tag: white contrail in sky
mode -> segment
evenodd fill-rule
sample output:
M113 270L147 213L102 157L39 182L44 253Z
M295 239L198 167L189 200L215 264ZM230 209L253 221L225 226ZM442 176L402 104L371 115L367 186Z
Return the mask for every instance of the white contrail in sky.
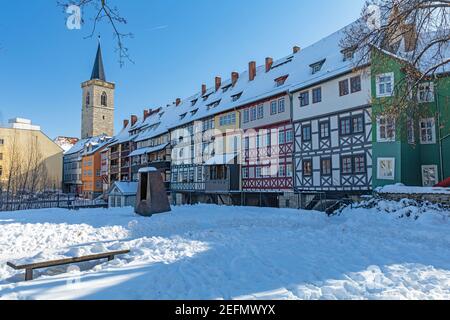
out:
M150 29L150 31L158 30L162 30L167 28L170 26L166 25L160 25L162 26L157 26Z

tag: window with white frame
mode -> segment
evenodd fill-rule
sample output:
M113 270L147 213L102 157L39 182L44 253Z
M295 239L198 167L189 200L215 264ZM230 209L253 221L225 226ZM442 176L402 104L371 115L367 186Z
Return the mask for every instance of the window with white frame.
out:
M264 116L264 105L262 104L258 106L257 117L258 119L262 119Z
M257 107L252 107L250 110L250 121L253 121L257 119Z
M286 143L286 138L285 133L284 131L280 131L279 134L279 144L281 145Z
M270 171L271 167L270 166L266 166L262 168L262 173L263 177L269 177L271 176L271 172Z
M422 182L424 187L431 187L435 186L438 182L438 167L435 165L425 165L423 166L422 167Z
M277 101L273 101L271 102L271 106L270 110L272 111L270 111L271 115L273 115L277 114Z
M291 130L287 130L286 133L286 142L289 143L293 142L293 131Z
M244 123L248 123L249 121L249 110L247 109L243 111L243 121Z
M377 163L377 178L381 180L395 180L395 158L378 158Z
M266 134L266 146L269 147L271 146L271 133L269 130Z
M379 97L388 97L393 95L394 89L394 74L392 71L391 73L387 73L378 75L376 77L376 96Z
M384 117L379 117L377 120L377 142L390 142L395 141L395 122L394 118L382 116Z
M250 148L250 139L248 136L244 138L244 146L245 150L249 150Z
M300 103L300 107L304 107L309 105L309 91L305 91L305 92L300 93L299 97Z
M279 177L285 177L286 175L286 169L284 165L282 163L279 167Z
M242 174L244 179L248 179L249 177L249 168L243 168L242 170Z
M256 167L256 178L261 178L262 176L262 168L260 167Z
M421 144L432 144L436 143L435 124L435 119L433 118L430 118L426 119L422 119L420 122L420 140Z
M330 123L327 121L323 122L320 122L319 125L320 130L319 131L320 135L320 139L328 139L330 135Z
M433 82L426 82L428 83L423 83L419 85L418 92L418 101L422 103L430 102L434 102L434 86Z
M219 120L220 126L224 126L235 125L236 123L236 115L235 113L231 113L220 117Z
M256 136L256 146L258 150L261 146L262 137L259 132Z
M286 176L289 177L293 177L293 171L292 164L287 164L286 167Z
M283 98L284 99L280 99L278 102L278 112L281 113L285 112L285 99Z
M320 86L319 88L312 89L312 102L313 104L318 103L322 101L322 90Z

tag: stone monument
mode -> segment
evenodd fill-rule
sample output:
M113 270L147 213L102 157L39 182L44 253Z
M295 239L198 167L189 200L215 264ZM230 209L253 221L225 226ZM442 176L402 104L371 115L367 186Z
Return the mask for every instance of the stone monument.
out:
M156 168L148 167L150 168L143 168L139 170L139 181L136 201L135 212L140 215L149 217L155 214L170 212L171 210L167 193L161 174Z

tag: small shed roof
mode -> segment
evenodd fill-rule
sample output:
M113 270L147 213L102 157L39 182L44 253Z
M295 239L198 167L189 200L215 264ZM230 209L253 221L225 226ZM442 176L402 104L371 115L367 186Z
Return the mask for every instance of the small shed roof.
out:
M135 195L137 194L138 184L137 182L114 182L114 184L113 184L108 192L108 194L117 193L119 193L123 195Z

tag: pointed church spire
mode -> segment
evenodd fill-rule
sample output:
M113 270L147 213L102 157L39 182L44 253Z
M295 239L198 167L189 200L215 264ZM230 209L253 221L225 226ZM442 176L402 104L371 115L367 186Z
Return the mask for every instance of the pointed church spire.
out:
M100 41L100 36L98 39L98 48L95 60L94 66L92 71L91 80L95 80L94 79L98 80L107 81L106 80L103 63L102 58L101 46Z

